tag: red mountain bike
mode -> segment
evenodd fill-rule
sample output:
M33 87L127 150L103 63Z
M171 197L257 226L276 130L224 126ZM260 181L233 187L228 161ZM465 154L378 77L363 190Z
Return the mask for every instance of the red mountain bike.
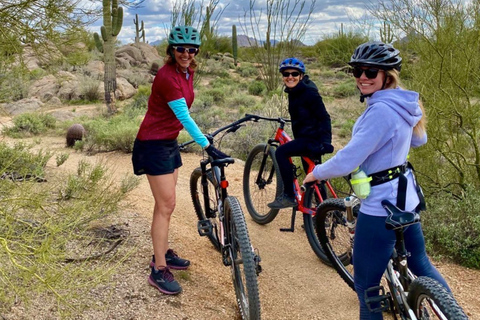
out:
M248 155L245 165L243 180L243 187L245 203L249 213L254 221L260 224L267 224L274 220L280 209L271 209L267 205L283 192L283 184L275 155L276 148L292 140L284 129L285 125L289 120L282 118L273 118L251 115L246 116L253 116L253 121L264 120L279 123L274 139L269 139L267 143L262 143L255 146ZM333 198L337 198L337 194L329 181L323 181L318 184L313 184L307 188L301 188L297 179L299 177L301 168L295 165L291 158L290 159L294 176L294 185L295 197L297 201L297 206L292 209L291 225L290 228L282 228L281 231L286 231L293 232L294 228L296 212L299 211L303 213L304 225L305 231L309 242L316 255L325 263L330 265L330 261L322 249L315 230L315 222L316 208L328 195ZM314 159L307 157L301 157L308 166L307 173L311 172L316 164L321 163L321 159Z

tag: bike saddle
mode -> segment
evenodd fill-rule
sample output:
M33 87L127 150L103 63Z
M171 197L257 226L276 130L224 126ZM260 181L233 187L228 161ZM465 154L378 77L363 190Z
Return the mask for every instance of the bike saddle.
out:
M420 216L417 212L406 211L402 210L387 200L383 200L381 203L387 212L388 216L385 223L388 230L393 230L400 229L413 224L420 222Z

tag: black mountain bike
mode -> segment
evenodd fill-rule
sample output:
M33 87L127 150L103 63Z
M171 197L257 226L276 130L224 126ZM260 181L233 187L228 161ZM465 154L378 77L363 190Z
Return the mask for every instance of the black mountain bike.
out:
M261 313L257 277L261 270L259 253L252 246L250 240L244 215L237 197L229 196L227 192L228 182L225 175L225 167L234 163L234 158L216 159L208 157L200 161L200 167L193 171L190 178L190 190L194 208L198 218L198 231L201 236L207 236L216 249L221 252L223 265L232 267L232 278L235 290L237 302L242 319L260 319ZM246 117L221 128L207 136L212 144L216 135L224 131L223 137L226 133L234 132L240 128L242 123L251 120L251 117ZM179 145L183 148L194 142L193 140Z
M424 319L448 319L462 320L468 318L452 295L437 281L428 277L416 277L408 267L407 258L410 254L406 250L404 240L404 227L420 222L420 215L415 212L404 211L387 201L383 201L382 204L389 214L386 221L386 228L395 231L397 241L380 286L367 289L365 296L367 304L371 311L379 312L390 311L395 319L409 320ZM332 265L347 284L354 290L352 258L354 233L358 210L359 202L355 195L345 199L328 199L321 203L317 210L316 231L321 244ZM384 289L388 286L388 292Z

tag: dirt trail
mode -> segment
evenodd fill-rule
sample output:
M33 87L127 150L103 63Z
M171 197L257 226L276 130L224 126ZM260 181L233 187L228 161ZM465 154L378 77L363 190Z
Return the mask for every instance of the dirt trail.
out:
M149 235L150 223L153 200L146 178L142 176L140 185L129 196L119 217L120 221L127 224L131 236L121 249L132 254L120 266L110 282L92 291L94 307L83 315L80 319L237 319L235 297L229 268L223 266L218 252L214 250L208 239L199 236L196 229L196 219L189 191L189 175L198 164L201 156L193 154L181 154L184 164L180 171L177 189L177 204L171 223L170 246L183 256L191 260L192 264L187 272L173 271L185 291L177 296L164 296L147 284L148 268L152 250ZM297 216L295 233L280 232L278 228L289 226L291 213L284 209L272 223L262 226L253 222L244 207L250 236L254 246L259 249L262 259L263 272L258 276L263 319L357 319L357 300L354 292L347 287L332 269L321 263L310 248L304 232L301 228L302 216ZM480 271L438 262L437 266L446 278L460 303L473 320L480 319ZM66 163L57 169L54 156L48 165L48 171L52 173L57 170L73 171L81 158L92 162L106 160L116 179L120 179L124 174L132 172L130 155L118 153L107 153L90 156L66 149L64 138L42 138L41 144L56 152L72 152ZM243 163L239 161L226 169L230 184L230 194L238 197L243 206L243 198L241 189L243 169Z

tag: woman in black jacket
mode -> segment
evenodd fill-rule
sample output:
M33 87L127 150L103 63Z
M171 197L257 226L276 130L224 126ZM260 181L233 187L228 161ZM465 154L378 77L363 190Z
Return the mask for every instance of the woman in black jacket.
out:
M293 175L292 167L288 159L293 156L307 156L319 159L323 154L333 152L333 147L331 144L331 120L316 86L305 73L305 67L302 61L295 58L287 58L280 65L279 70L282 74L285 87L285 91L288 95L289 106L288 108L292 123L292 130L295 139L285 144L278 147L276 151L276 156L283 182L284 188L283 194L278 197L273 202L268 204L269 208L276 209L292 207L297 206L294 194Z

